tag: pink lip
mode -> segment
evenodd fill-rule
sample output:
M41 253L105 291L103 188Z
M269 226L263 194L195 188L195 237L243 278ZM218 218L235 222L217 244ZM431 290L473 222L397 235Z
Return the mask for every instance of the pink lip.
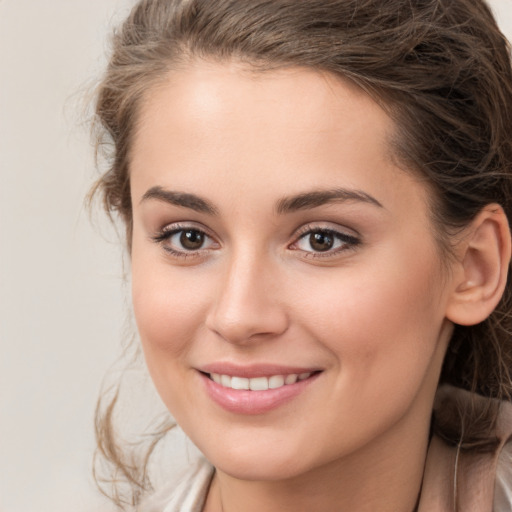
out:
M275 389L271 389L263 391L235 390L216 383L203 373L199 373L208 396L218 405L229 412L246 415L256 415L265 413L275 409L283 405L292 400L302 393L319 377L320 373L315 373L307 379ZM235 371L229 371L224 367L223 371L212 371L206 373L218 373L226 375L250 376L246 378L261 376L284 375L292 373L306 373L308 370L298 371L290 371L290 369L269 372L269 367L264 367L266 369L246 368L246 372L240 372L239 368Z

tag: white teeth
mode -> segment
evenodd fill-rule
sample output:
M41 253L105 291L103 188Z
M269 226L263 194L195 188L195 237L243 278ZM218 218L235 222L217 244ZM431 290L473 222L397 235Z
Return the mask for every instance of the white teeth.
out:
M298 375L296 374L290 374L285 377L285 384L288 385L293 384L297 381Z
M257 378L251 378L249 381L249 385L251 390L256 391L260 391L267 390L269 387L269 379L265 377L259 377Z
M248 390L249 388L249 380L248 378L236 377L232 377L231 380L231 386L233 389L240 390Z
M269 378L269 382L268 387L271 389L275 389L283 386L285 382L285 380L284 376L280 375L276 375Z
M276 389L286 385L290 385L308 378L312 375L312 372L306 372L308 373L281 375L276 375L269 377L262 377L248 378L211 373L210 376L212 380L221 386L237 390L241 390L264 391L270 389Z
M231 387L231 377L227 375L221 375L220 377L221 381L221 385L225 387Z

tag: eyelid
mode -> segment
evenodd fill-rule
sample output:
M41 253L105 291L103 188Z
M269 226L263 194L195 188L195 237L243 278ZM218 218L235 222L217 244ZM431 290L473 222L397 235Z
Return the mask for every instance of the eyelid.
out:
M308 223L297 230L294 237L294 241L289 245L289 249L304 252L304 257L317 259L326 258L333 258L347 251L353 250L361 244L361 238L359 234L352 229L347 228L335 227L331 224L320 223L318 224ZM323 233L330 233L342 242L342 246L331 250L323 251L307 251L296 246L305 236L314 233Z
M311 222L303 225L295 231L294 236L297 239L306 234L311 232L320 231L337 233L344 236L349 237L356 239L360 239L361 235L357 231L352 228L350 228L329 222L321 222L315 223Z
M166 237L173 233L175 233L184 230L195 230L199 231L203 233L211 238L215 238L215 237L208 228L200 223L193 221L178 221L169 223L158 229L154 235L150 238L156 239L162 237Z
M185 221L183 222L175 222L167 224L150 237L153 242L161 245L164 250L172 256L186 259L204 257L206 253L219 246L220 244L210 230L203 225L199 223L191 221ZM177 249L165 244L173 237L173 236L180 232L189 230L201 232L207 238L211 240L216 247L200 248L196 250Z
M293 242L288 245L288 249L303 253L304 257L320 259L323 258L335 257L340 253L355 249L361 242L360 235L354 230L349 228L322 222L323 223L309 223L302 226L297 230L293 236ZM221 245L210 229L200 223L192 221L181 221L167 224L150 237L152 241L161 245L164 250L172 256L182 258L203 258L213 250L218 249ZM178 233L189 230L194 230L203 234L206 238L210 239L212 246L194 250L180 249L171 246L169 240ZM341 247L337 247L323 251L308 250L302 249L297 246L300 241L307 235L314 233L323 233L330 233L341 243Z

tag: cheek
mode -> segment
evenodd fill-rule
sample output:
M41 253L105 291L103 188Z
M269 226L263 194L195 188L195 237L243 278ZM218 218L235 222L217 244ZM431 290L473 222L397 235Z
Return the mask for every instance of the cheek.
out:
M202 294L186 279L172 272L168 265L151 261L145 262L134 255L132 259L132 296L134 312L147 368L157 391L168 410L169 409L178 422L194 399L189 387L184 385L193 373L188 362L188 355L201 324L201 318L204 314L201 300Z
M370 264L364 264L364 271L355 266L344 273L339 280L340 285L336 288L326 281L322 295L316 294L308 299L306 310L310 312L310 318L318 319L313 326L317 336L324 339L344 369L342 375L362 383L371 382L373 377L389 381L393 379L410 378L425 371L437 345L444 319L442 281L439 262L431 247L419 248L420 257L416 254L411 258L408 251L404 251L402 246L400 251L390 248L382 253Z
M308 304L310 318L316 318L311 334L328 348L335 362L332 384L332 400L326 404L333 413L329 428L338 429L340 436L359 442L363 433L369 437L375 436L401 418L412 408L430 410L431 393L435 389L444 352L443 333L444 317L441 299L442 285L437 258L425 257L413 263L407 258L402 260L395 254L388 260L383 258L373 266L365 266L364 273L355 268L343 276L343 286L332 289L321 300L317 294ZM343 418L353 418L352 427L348 428Z
M188 279L187 272L177 272L160 260L156 261L134 250L132 257L132 298L135 317L148 367L155 379L155 372L161 373L164 379L167 371L185 357L187 353L205 314L205 289L198 289L196 281Z

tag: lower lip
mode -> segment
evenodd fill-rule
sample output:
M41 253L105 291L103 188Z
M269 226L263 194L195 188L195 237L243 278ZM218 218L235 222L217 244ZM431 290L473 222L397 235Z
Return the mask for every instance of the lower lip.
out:
M285 404L295 398L307 389L306 388L316 380L320 374L316 373L306 379L293 384L285 385L279 388L262 391L236 390L222 386L216 383L206 375L201 373L201 377L205 386L207 393L212 400L226 410L233 413L248 415L256 415L265 413L275 409Z

